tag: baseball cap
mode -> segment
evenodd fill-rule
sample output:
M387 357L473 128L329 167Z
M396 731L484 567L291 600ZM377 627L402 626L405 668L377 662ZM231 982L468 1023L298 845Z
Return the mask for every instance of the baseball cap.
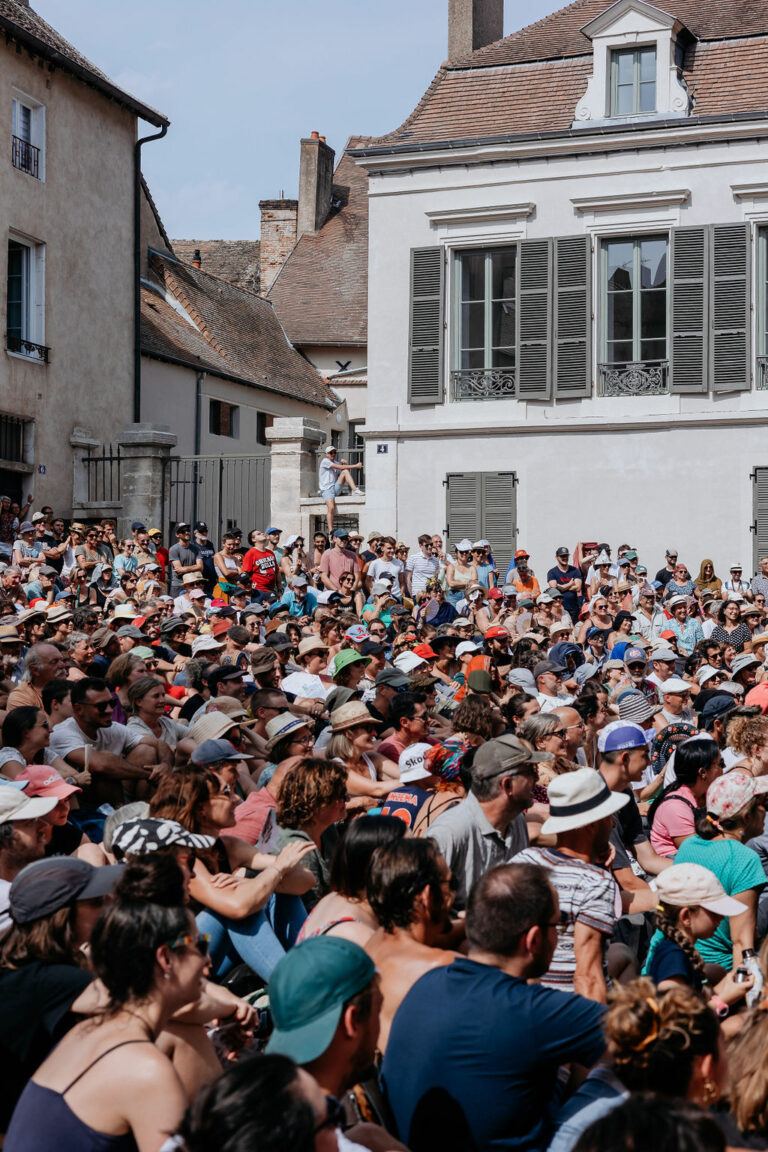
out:
M346 539L349 534L345 529L337 529L333 532L332 537L335 538Z
M133 521L131 525L131 532L140 531L145 531L145 525L140 521Z
M537 689L534 677L530 669L520 668L514 668L509 673L507 678L509 683L515 686L522 688L524 692L530 695L537 695Z
M607 733L601 751L606 752L611 752L639 748L647 748L646 734L639 724L621 720L606 727L612 729Z
M554 758L551 753L534 751L525 743L513 735L505 734L481 745L476 751L471 770L473 779L480 780L488 779L530 764L550 761Z
M561 557L567 557L569 554L569 550L566 546L561 546L556 549L556 556Z
M371 591L372 595L386 595L390 590L390 586L386 583L382 581L376 581L372 584Z
M29 764L18 774L17 779L28 781L26 795L30 797L53 797L57 800L64 799L83 790L79 787L67 782L58 771L46 765Z
M434 659L438 658L438 653L427 643L420 643L422 644L415 645L412 651L415 655L420 657L424 660Z
M429 744L421 742L410 746L401 753L398 762L400 773L400 783L411 783L428 777L432 774L425 764L425 758L431 747Z
M194 525L194 531L203 534L207 534L209 530L207 524L202 521L197 521Z
M727 895L715 874L707 868L695 863L672 864L657 876L655 885L658 896L663 903L676 907L702 907L720 916L734 916L747 910L747 905Z
M20 820L30 820L40 818L51 812L58 802L57 798L52 796L35 798L28 798L23 791L3 783L0 787L0 824Z
M701 711L702 718L705 722L724 715L737 706L737 700L732 694L726 693L719 690L716 694L711 696L704 705Z
M346 630L345 637L355 643L361 643L370 639L370 634L367 628L361 624L355 624Z
M269 526L266 530L266 535L275 534L282 534L284 530L278 527L274 526Z
M624 655L624 663L628 665L633 662L641 662L645 664L647 660L645 653L642 648L635 647L626 648Z
M482 669L476 669L471 671L467 677L467 687L476 693L486 695L491 693L493 685L492 679L490 673Z
M508 640L510 639L510 635L507 629L498 625L493 625L485 631L484 638L487 640L496 638Z
M476 653L481 651L481 646L471 641L462 641L457 645L456 652L456 656L460 657L468 653Z
M426 664L424 660L411 651L406 650L399 653L392 663L402 672L408 674L412 672Z
M189 831L176 821L168 819L159 819L146 816L124 821L114 830L112 837L112 847L120 857L144 855L159 851L165 848L175 846L204 850L212 847L215 841L213 837Z
M396 668L390 668L388 667L379 672L375 679L375 683L376 687L385 686L397 689L406 688L410 686L410 680L405 674Z
M367 987L375 976L374 964L369 955L357 944L344 938L326 936L313 937L295 946L281 958L273 971L269 984L270 1008L275 1027L267 1046L267 1052L288 1056L298 1064L307 1064L321 1056L331 1044L345 1003Z
M513 597L517 597L518 591L514 584L504 584L502 588L503 595L510 598Z
M212 690L222 682L226 682L238 680L243 680L244 675L244 671L231 665L225 665L215 668L208 676L208 686Z
M503 592L498 588L494 587L487 592L487 598L490 599L498 600L503 598Z
M15 878L10 886L9 899L11 917L16 924L28 924L49 916L60 909L76 901L100 899L113 891L123 873L123 867L119 865L107 865L95 867L83 860L69 856L57 856L28 864Z
M534 667L533 671L534 681L544 674L550 672L561 675L568 670L563 666L550 661L546 660L538 662Z
M205 740L194 749L190 757L190 761L195 764L206 765L225 760L230 761L251 759L252 755L239 752L230 741L223 738Z
M515 560L525 558L529 558L529 553L524 549L520 549L515 552L514 556Z

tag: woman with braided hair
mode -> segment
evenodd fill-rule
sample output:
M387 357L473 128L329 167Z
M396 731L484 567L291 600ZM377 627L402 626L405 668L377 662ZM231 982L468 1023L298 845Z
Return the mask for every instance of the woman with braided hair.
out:
M656 885L659 901L654 915L657 931L652 939L643 974L648 976L661 992L680 986L688 986L705 995L712 1009L721 1017L727 1016L732 1006L744 997L753 984L751 974L744 982L736 983L733 972L728 972L713 988L709 985L704 961L696 948L696 939L708 939L714 934L724 917L739 915L747 910L747 905L727 895L717 878L710 870L695 863L673 865L657 876Z
M566 1102L557 1119L558 1128L547 1152L571 1152L589 1125L608 1114L637 1092L652 1092L708 1108L719 1098L725 1076L725 1062L721 1057L719 1023L716 1014L692 988L676 984L660 995L650 980L642 978L614 989L603 1021L607 1050L604 1062L594 1068L576 1093Z

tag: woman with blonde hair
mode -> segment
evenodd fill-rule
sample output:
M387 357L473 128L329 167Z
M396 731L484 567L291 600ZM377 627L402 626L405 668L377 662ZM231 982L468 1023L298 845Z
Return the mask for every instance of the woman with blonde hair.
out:
M739 759L731 770L744 772L754 777L759 777L768 774L768 717L761 715L756 716L738 716L733 718L728 728L729 745L738 754Z
M331 713L332 734L327 747L327 758L343 763L347 770L347 790L351 796L361 796L375 799L387 796L392 789L393 782L399 779L399 766L374 751L380 724L361 701L350 701Z
M567 731L561 718L551 714L538 712L530 716L516 727L515 734L520 739L528 742L535 750L551 753L554 759L536 764L537 783L534 787L534 802L548 804L548 786L556 776L576 769L580 766L568 760L565 754Z

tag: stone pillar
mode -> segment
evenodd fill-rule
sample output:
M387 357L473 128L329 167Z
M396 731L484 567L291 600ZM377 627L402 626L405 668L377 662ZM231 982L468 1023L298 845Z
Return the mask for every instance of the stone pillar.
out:
M266 429L266 436L270 445L271 461L271 505L270 522L282 528L286 534L306 533L306 525L302 523L301 499L309 497L318 492L318 450L327 438L317 422L301 417L275 419L271 428Z
M133 521L139 520L148 527L164 528L163 518L169 481L168 470L165 465L178 438L165 425L156 425L149 423L130 424L117 438L121 456L121 493L122 513L118 522L118 536L130 535L130 526Z

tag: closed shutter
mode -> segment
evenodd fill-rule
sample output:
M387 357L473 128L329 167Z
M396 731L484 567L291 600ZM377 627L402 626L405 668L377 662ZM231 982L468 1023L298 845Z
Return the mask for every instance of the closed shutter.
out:
M443 339L443 274L444 256L441 247L411 249L411 294L409 348L409 381L408 398L411 405L439 404L443 402L442 357Z
M750 322L750 233L749 224L711 225L711 337L710 368L713 391L719 393L751 389Z
M516 475L512 472L482 474L483 486L482 523L480 537L489 540L499 576L502 580L512 559L515 548L516 522Z
M591 392L591 241L588 236L556 238L554 242L554 311L553 334L553 374L555 385L555 396L562 399L589 396Z
M465 537L473 542L482 537L482 473L459 473L448 475L446 479L447 493L447 543L450 550Z
M524 240L520 242L517 310L518 314L518 376L517 395L520 400L548 400L551 396L551 290L552 240L538 240Z
M708 360L707 337L709 308L708 299L709 230L705 228L674 228L671 234L671 259L670 274L671 296L670 389L672 393L701 393L708 391Z
M515 550L516 520L516 478L514 472L452 473L446 477L447 495L447 543L450 550L465 537L473 542L483 537L490 541L494 558L501 577L505 574Z
M753 487L753 521L752 530L754 534L754 545L753 572L759 572L759 560L763 557L768 556L768 467L756 467L752 473Z

